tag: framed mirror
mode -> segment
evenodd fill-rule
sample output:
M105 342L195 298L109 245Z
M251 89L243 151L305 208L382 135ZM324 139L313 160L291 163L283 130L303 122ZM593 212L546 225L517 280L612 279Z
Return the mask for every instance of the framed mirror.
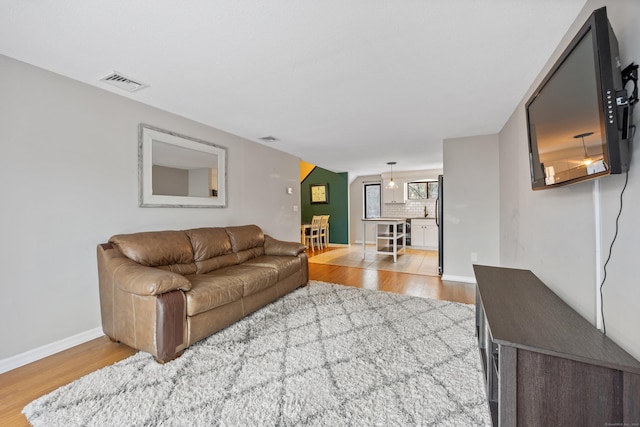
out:
M218 145L143 124L139 125L139 206L144 207L227 207L226 177L227 149Z

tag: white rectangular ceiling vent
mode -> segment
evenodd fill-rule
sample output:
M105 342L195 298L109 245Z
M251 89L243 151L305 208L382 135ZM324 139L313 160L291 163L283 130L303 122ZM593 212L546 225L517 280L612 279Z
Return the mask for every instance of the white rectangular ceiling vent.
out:
M134 92L142 89L149 86L143 83L138 82L125 76L120 73L114 71L114 72L100 79L101 81L129 92Z

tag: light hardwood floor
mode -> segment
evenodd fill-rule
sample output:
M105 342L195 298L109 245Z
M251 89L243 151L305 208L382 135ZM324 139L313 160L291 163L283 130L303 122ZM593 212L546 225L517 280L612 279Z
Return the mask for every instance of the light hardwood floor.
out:
M363 250L362 245L354 245L350 247L341 247L315 254L310 260L312 263L336 265L372 270L380 270L431 276L437 276L438 266L438 252L429 250L420 250L409 248L399 254L395 263L392 255L382 255L376 253L375 245L367 245L367 252L363 254Z
M133 355L136 351L124 345L113 343L107 337L102 337L0 375L0 426L29 426L21 411L31 401L91 372L112 364ZM415 296L469 303L475 303L475 287L469 284L450 282L442 282L439 277L411 274L394 271L376 270L370 265L366 268L359 268L309 263L310 279L369 289L379 290ZM309 252L310 257L337 249L330 248L322 251ZM380 262L389 261L382 258Z
M443 282L439 277L434 275L414 274L388 270L392 258L387 255L367 255L366 268L357 268L328 264L332 261L323 261L323 264L309 262L310 279L317 280L364 288L398 293L407 295L454 301L471 304L475 302L475 288L472 284L453 282ZM331 248L320 251L309 252L310 260L315 256L321 255L323 259L329 259L327 252L343 253L338 258L348 258L353 255L360 259L362 255L361 247L347 249L348 255L344 255L345 250L341 248ZM409 250L415 257L422 252L425 259L422 263L427 264L435 263L434 274L437 269L437 252ZM376 269L376 263L384 269ZM399 263L403 256L399 256Z

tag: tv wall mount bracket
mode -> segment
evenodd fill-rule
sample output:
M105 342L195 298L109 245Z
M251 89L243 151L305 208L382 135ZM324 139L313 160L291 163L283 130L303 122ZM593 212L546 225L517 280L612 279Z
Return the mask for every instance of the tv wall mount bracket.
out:
M623 86L625 89L628 82L632 81L634 85L631 95L628 97L628 101L631 106L638 102L638 70L639 66L632 62L632 63L625 68L621 71L623 83Z
M632 63L622 70L621 73L623 85L622 89L616 92L616 104L618 111L618 128L622 133L622 138L626 140L629 136L629 131L636 128L629 123L632 119L633 107L638 101L638 70L639 66L632 62ZM633 82L633 88L630 96L628 93L626 87L629 82Z

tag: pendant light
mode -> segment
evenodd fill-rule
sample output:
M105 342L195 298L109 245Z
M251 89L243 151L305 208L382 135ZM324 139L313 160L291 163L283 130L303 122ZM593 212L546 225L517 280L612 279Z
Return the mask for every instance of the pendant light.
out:
M397 162L387 162L388 165L390 165L391 171L390 179L387 185L386 186L387 189L394 189L398 187L396 183L394 182L393 177L393 165L397 164L395 163Z

